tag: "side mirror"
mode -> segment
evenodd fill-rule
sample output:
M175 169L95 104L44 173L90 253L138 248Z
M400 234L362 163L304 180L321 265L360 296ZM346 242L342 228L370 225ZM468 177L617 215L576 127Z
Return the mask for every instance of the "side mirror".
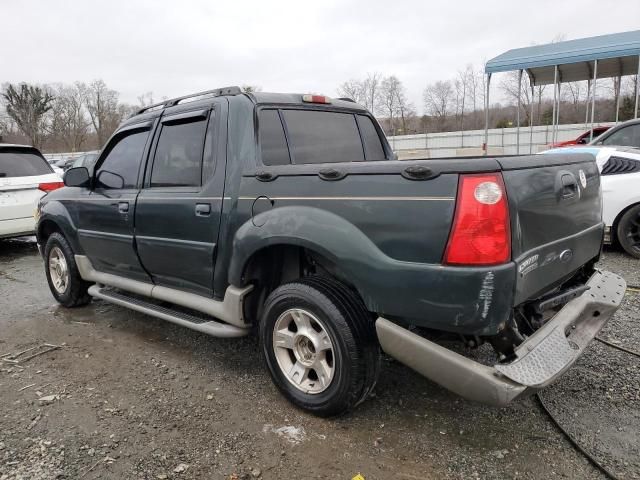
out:
M86 188L90 186L90 176L87 168L83 167L76 167L68 170L64 173L63 177L64 185L70 187L84 187Z
M583 138L582 138L577 141L577 144L587 144L588 140L587 141L587 137Z
M124 179L121 175L105 170L103 170L98 173L96 180L96 186L109 189L120 189L124 188ZM82 167L83 168L86 170L86 168Z

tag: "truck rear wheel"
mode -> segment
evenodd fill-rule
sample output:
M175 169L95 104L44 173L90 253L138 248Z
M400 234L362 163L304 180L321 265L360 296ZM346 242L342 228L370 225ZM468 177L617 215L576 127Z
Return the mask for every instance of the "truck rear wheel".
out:
M624 250L630 255L636 258L640 258L640 205L636 205L628 210L624 214L619 220L616 231L617 239Z
M267 298L260 324L260 342L267 365L274 382L281 392L295 405L319 416L332 416L344 413L364 400L375 386L380 366L380 356L373 320L359 297L346 286L329 277L311 276L278 287Z
M57 232L50 235L45 245L44 254L46 277L52 294L59 303L66 307L75 307L85 305L89 303L91 299L87 292L88 288L90 284L81 278L76 265L73 250L64 236Z

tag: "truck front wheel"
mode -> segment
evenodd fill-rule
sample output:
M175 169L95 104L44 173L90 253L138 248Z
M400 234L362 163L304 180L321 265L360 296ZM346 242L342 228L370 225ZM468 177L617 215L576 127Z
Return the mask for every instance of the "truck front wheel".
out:
M329 277L311 276L278 287L267 298L260 325L260 341L269 371L276 386L295 405L319 416L332 416L344 413L365 399L374 387L379 371L380 357L373 319L358 296L345 285Z
M73 250L64 236L57 232L50 235L45 245L44 252L45 267L46 277L52 294L59 303L66 307L75 307L85 305L89 303L91 299L87 292L88 288L90 284L81 278L76 265Z

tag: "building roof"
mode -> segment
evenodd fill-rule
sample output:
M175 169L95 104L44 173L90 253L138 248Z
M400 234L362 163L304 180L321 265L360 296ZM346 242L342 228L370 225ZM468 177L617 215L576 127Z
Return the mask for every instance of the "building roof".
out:
M492 73L519 70L526 70L534 85L552 84L554 80L554 68L558 66L560 82L568 82L586 80L593 78L595 60L598 60L597 78L605 78L637 74L640 51L640 30L632 31L559 42L510 50L488 61L485 67L485 73Z

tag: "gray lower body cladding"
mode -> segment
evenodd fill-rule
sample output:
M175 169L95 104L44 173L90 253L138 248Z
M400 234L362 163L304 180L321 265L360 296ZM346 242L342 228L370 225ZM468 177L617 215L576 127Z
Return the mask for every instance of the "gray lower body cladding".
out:
M625 280L609 272L596 272L587 283L590 289L581 296L569 302L550 320L516 349L516 359L509 363L490 366L484 365L449 350L409 331L384 318L377 318L376 328L380 344L385 352L424 376L465 398L494 406L504 406L519 397L528 395L556 381L578 358L620 305L626 288Z

